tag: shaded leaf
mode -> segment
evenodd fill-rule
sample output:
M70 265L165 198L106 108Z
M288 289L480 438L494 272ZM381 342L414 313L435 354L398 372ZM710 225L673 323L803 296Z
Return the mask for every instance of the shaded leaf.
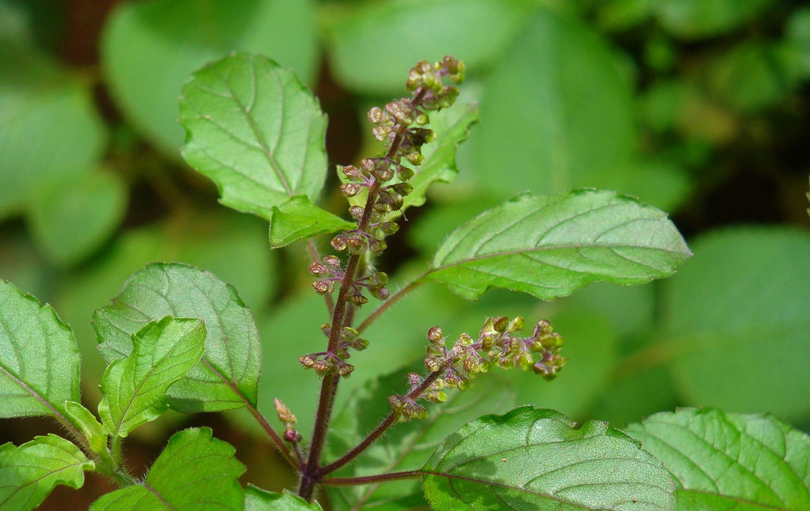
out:
M33 296L23 294L8 282L0 281L0 395L4 396L0 404L0 418L19 417L38 415L64 416L66 400L76 401L80 400L79 375L80 360L76 343L70 328L61 321L51 306L47 305L42 306Z
M154 420L168 409L166 392L171 385L179 380L198 363L203 353L206 331L204 322L192 319L174 319L168 316L159 321L149 323L132 336L133 350L126 358L112 361L105 372L102 382L102 392L105 396L99 405L99 415L110 434L124 437L139 425Z
M436 511L465 509L474 510L506 510L529 509L552 510L668 510L673 508L675 483L658 460L640 448L637 442L602 422L588 421L579 429L573 429L574 423L556 411L527 408L518 408L503 416L486 416L469 423L445 440L423 469L425 494Z
M644 448L660 459L679 483L676 510L784 510L810 509L810 437L771 415L746 415L730 414L714 409L682 409L676 412L658 413L638 424L629 425L628 433L643 442Z
M151 0L119 5L107 22L101 43L102 69L114 99L133 124L168 155L177 158L183 141L183 130L177 123L178 101L183 84L194 71L207 62L220 58L234 51L256 52L270 56L286 67L292 67L304 81L311 81L317 66L317 46L312 2L308 0L247 0L236 2L228 0Z
M660 23L668 30L677 36L686 39L695 39L720 35L741 27L750 22L774 4L774 0L662 0L653 3L653 9Z
M74 401L66 401L65 406L67 416L71 422L78 427L81 432L85 435L92 450L97 453L104 452L107 446L108 433L92 412L79 403Z
M810 301L810 290L806 277L810 272L810 237L805 230L761 227L757 228L731 228L705 235L694 242L696 256L678 275L664 284L661 335L666 343L662 348L668 356L667 365L675 379L681 400L692 406L717 406L729 412L753 413L769 411L788 419L805 417L810 410L807 363L810 358L810 345L807 341L810 322L807 305Z
M317 102L290 70L283 69L270 59L255 55L235 54L203 67L184 85L181 103L181 121L188 134L182 155L190 165L216 182L220 192L222 203L236 210L255 214L269 220L272 216L274 207L280 206L294 196L303 195L314 201L323 187L327 169L325 142L326 119Z
M185 429L173 435L165 449L157 459L143 482L104 495L90 507L90 511L168 511L182 509L242 511L244 506L244 491L238 481L245 468L234 456L235 449L228 443L212 438L211 428Z
M207 333L202 360L180 381L171 386L168 392L169 403L172 408L182 412L219 411L256 403L256 392L261 362L261 351L258 335L251 312L240 299L235 289L209 272L183 264L155 263L136 273L127 280L121 293L111 305L94 313L94 325L100 342L99 349L108 361L128 357L133 350L132 336L148 323L169 316L203 319Z
M449 391L447 401L437 405L426 404L430 418L397 424L353 462L333 474L337 477L356 477L420 469L443 439L469 421L486 413L504 413L515 405L515 395L507 381L487 375L478 379L468 392ZM392 411L387 397L406 392L408 387L408 371L424 372L424 364L418 363L380 378L373 379L355 391L344 407L331 422L326 456L333 461L362 441L373 428ZM426 505L419 480L406 480L373 485L336 487L328 487L332 505L339 510L347 510L365 506L381 511L403 510Z
M316 502L308 503L300 497L286 490L281 494L268 491L249 485L245 492L245 511L322 511L321 506Z
M527 2L508 0L450 0L439 2L416 0L407 2L372 2L340 11L324 11L329 17L326 24L332 63L337 77L347 88L366 94L388 95L401 93L404 85L403 72L422 60L437 61L450 54L466 62L467 69L477 71L493 63L525 23L525 16L531 9ZM418 20L414 20L414 13L419 13Z
M278 248L297 241L306 239L319 234L329 233L356 228L355 224L344 220L339 217L312 204L308 198L303 196L296 196L278 206L273 207L270 220L270 242L271 248Z
M0 511L28 511L38 507L57 485L66 485L76 489L84 485L84 470L94 470L95 464L86 458L76 445L54 434L44 436L37 436L31 441L17 447L10 443L0 446L0 507Z
M590 282L605 281L621 284L640 283L670 275L691 253L675 227L661 211L630 198L596 190L580 190L566 194L536 197L522 196L487 211L454 231L443 243L436 254L426 278L445 284L465 298L474 299L492 286L525 292L546 300L567 295Z

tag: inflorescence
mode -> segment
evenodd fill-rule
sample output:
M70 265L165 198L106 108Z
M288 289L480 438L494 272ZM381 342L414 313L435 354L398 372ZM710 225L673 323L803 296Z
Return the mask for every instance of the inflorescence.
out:
M430 374L425 378L414 372L408 375L411 388L409 394L391 396L389 400L394 411L403 420L427 417L427 410L416 400L423 400L438 403L446 400L445 388L467 389L478 374L487 372L492 365L503 369L516 368L533 371L549 381L555 378L568 359L558 354L563 344L563 338L553 331L551 323L546 320L539 321L528 338L524 338L514 335L524 328L525 323L523 317L517 317L510 322L507 317L488 318L479 333L477 341L465 333L461 334L452 348L448 349L441 329L437 325L430 329L427 335L429 342L425 364Z

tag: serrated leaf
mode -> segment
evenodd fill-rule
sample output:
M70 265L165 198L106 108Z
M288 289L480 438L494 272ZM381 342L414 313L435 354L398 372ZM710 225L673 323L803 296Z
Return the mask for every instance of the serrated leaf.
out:
M283 69L270 59L257 55L235 54L201 68L184 87L180 105L181 121L187 132L187 142L182 155L190 165L216 182L220 192L222 203L239 211L255 214L269 220L273 213L272 208L280 206L294 196L304 195L314 202L323 187L327 169L325 142L326 118L315 99L289 70Z
M271 248L278 248L300 240L306 239L319 234L329 233L356 228L355 224L344 220L339 217L312 204L308 198L303 196L296 196L278 206L273 207L270 220L270 242Z
M522 509L553 510L669 510L673 508L675 483L659 461L642 449L634 440L603 422L588 421L576 430L573 422L557 412L523 407L502 416L489 415L471 422L446 439L423 468L425 495L436 511L464 510L515 510Z
M322 511L322 507L316 502L308 503L302 498L286 490L281 494L268 491L249 485L245 492L245 504L244 511Z
M203 319L207 333L204 353L200 362L182 379L167 390L171 408L184 412L217 411L240 407L248 403L255 406L261 356L261 347L252 314L240 299L235 289L209 272L183 264L156 263L148 266L130 277L112 305L99 310L94 315L94 326L99 339L99 349L108 362L129 356L133 349L132 335L148 323L169 316Z
M334 473L338 477L354 477L420 469L430 457L437 445L451 433L469 421L485 413L504 413L515 405L515 394L508 382L488 375L476 381L471 390L463 392L449 390L447 402L437 405L428 405L429 418L397 424L352 463ZM407 391L408 371L424 371L424 365L420 362L380 378L375 378L353 392L351 398L331 423L326 456L333 461L362 441L380 421L392 411L387 397L397 394ZM423 498L419 481L407 480L366 486L327 487L335 510L356 509L362 505L380 511L399 511L427 505Z
M76 445L54 434L38 436L31 441L17 447L10 443L0 446L0 511L29 511L39 506L56 485L66 485L78 490L84 483L84 470L94 470L95 464L86 458Z
M177 159L183 140L183 131L177 121L177 103L183 84L191 73L207 62L220 58L234 51L254 52L270 56L286 67L292 67L304 81L309 82L317 69L317 43L315 30L313 1L307 0L254 0L242 2L227 0L151 0L118 5L106 24L101 44L102 69L112 95L123 112L139 130L168 155Z
M810 236L805 230L773 227L731 228L709 233L694 241L695 257L676 277L664 283L661 333L669 357L666 364L676 382L679 396L684 403L693 406L715 406L730 412L749 413L769 411L787 419L804 419L810 411L810 399L807 363L810 358L810 346L808 342L810 290L806 280L810 272Z
M81 432L85 435L92 450L97 453L104 452L107 446L108 434L104 427L92 413L92 412L79 403L74 401L67 401L65 404L66 413L71 422L78 427Z
M106 494L90 507L90 511L170 511L180 509L243 511L245 493L238 481L245 468L234 456L235 449L229 443L213 438L210 428L195 428L178 432L171 437L166 448L157 459L142 483Z
M478 71L490 64L499 56L525 23L525 16L532 8L528 3L509 0L452 0L437 2L425 0L406 2L372 2L363 4L359 7L350 6L346 12L324 11L329 17L326 24L333 66L337 78L348 88L365 94L385 96L402 92L404 72L421 60L437 61L449 54L465 61L467 69ZM413 12L419 12L419 21L414 23ZM487 38L479 37L486 32Z
M79 376L80 372L80 361L76 343L70 328L61 321L51 306L47 305L42 306L33 296L23 294L8 282L0 281L0 394L3 398L0 402L0 418L20 417L38 415L64 416L66 400L80 400Z
M204 322L194 319L175 319L168 316L157 322L151 322L132 336L133 350L125 359L114 360L108 367L102 380L102 392L104 396L98 407L100 416L109 433L115 436L125 437L139 425L156 419L168 409L166 393L170 386L179 380L198 363L203 354L206 331Z
M61 265L71 265L81 261L98 249L112 234L123 219L127 204L127 192L126 185L120 177L109 172L99 171L85 174L63 181L57 181L38 188L33 192L29 208L29 220L33 236L49 260Z
M741 27L750 22L774 4L774 0L664 0L653 3L653 9L660 23L668 30L677 36L686 39L696 39L720 35Z
M580 190L566 194L534 197L522 196L487 211L454 231L439 248L426 277L446 285L464 298L475 299L492 286L526 292L545 300L568 295L578 288L595 281L606 281L621 284L635 284L670 275L690 254L685 242L665 213L631 198L619 196L612 192Z
M708 511L733 509L742 511L771 510L796 511L810 508L810 437L771 415L744 415L725 413L716 409L683 409L676 412L659 413L628 427L628 432L643 443L643 447L660 459L678 482L676 509L683 511L697 510Z

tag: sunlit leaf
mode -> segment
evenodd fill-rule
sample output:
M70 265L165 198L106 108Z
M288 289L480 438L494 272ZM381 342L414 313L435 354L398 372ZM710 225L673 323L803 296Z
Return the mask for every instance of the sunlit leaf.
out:
M567 295L590 282L605 281L621 284L640 283L670 275L691 253L675 227L661 211L629 198L610 192L582 190L560 195L535 197L522 196L485 212L453 232L438 249L427 278L448 285L454 292L472 300L492 286L526 292L542 299L551 299Z
M190 165L216 182L220 191L222 203L239 211L252 213L267 219L272 218L273 210L295 196L304 195L314 202L323 187L327 168L324 140L326 120L317 102L290 70L284 69L268 58L254 55L235 54L200 69L184 87L181 103L181 122L189 134L182 155Z
M518 408L503 416L486 416L469 423L445 440L423 469L425 494L434 509L441 511L464 509L475 510L510 510L529 509L552 510L669 510L673 508L675 483L657 459L643 450L633 439L601 422L587 422L578 429L573 429L574 423L556 411Z
M0 446L0 511L27 511L35 509L50 493L56 485L66 485L78 490L84 483L84 470L94 470L94 463L86 458L76 445L54 434L38 436L31 441L17 447L10 443Z
M329 233L356 228L355 224L344 220L312 204L309 199L303 196L296 196L272 209L270 224L270 244L273 249L320 234Z
M638 424L629 425L628 432L643 443L644 448L661 460L678 482L676 509L680 511L773 510L790 511L810 508L810 437L771 415L742 415L726 413L715 409L683 409L673 413L658 413Z

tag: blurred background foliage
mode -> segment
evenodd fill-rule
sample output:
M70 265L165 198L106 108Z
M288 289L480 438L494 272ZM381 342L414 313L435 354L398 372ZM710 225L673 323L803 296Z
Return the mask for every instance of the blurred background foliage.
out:
M306 432L315 409L318 379L301 369L296 358L323 345L318 326L327 320L322 301L311 291L304 249L295 246L270 253L265 222L218 206L215 186L183 164L178 152L183 140L177 105L182 83L198 66L235 50L262 53L291 68L317 94L330 119L327 143L331 164L349 164L375 151L364 111L404 93L406 70L417 61L451 54L466 61L469 72L461 100L480 103L482 121L457 154L461 173L454 184L436 186L426 207L412 211L379 265L400 282L423 267L442 238L471 216L519 192L554 193L578 187L599 187L632 195L670 212L696 255L671 280L627 288L598 284L550 304L512 293L491 292L472 304L428 284L396 306L367 332L372 344L343 388L340 400L371 377L389 373L422 355L426 329L437 324L452 335L477 329L486 315L524 315L529 322L547 316L564 335L570 364L552 385L524 374L509 375L519 402L557 409L577 419L605 419L619 426L676 406L718 406L733 412L772 412L810 432L810 227L806 198L810 165L810 7L797 0L140 0L0 0L0 277L51 304L73 328L83 351L84 399L94 406L103 365L89 318L118 293L127 276L152 261L180 261L203 267L234 284L257 318L265 349L259 408L270 417L274 396L290 404ZM173 427L188 423L212 425L251 468L245 479L275 490L294 482L241 414L170 418L136 434L127 451L133 464L148 465ZM64 509L67 497L81 510L107 487L99 478L79 492L58 488L41 509ZM46 420L0 421L0 441L21 442L52 428ZM322 205L340 215L346 204L331 188L322 195Z

